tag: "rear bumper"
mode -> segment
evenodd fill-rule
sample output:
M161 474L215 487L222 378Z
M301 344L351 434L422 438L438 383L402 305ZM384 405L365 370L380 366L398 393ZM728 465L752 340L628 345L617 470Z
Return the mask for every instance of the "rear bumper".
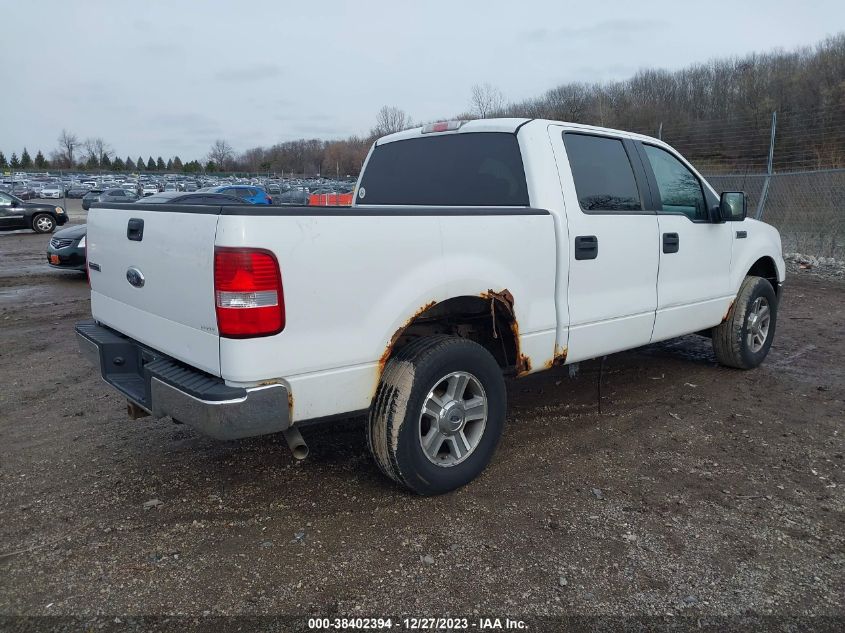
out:
M289 391L284 385L276 384L248 389L228 386L221 379L189 367L93 321L84 321L77 324L76 330L80 352L98 368L104 380L124 395L128 400L155 417L169 416L217 439L227 440L285 431L290 425Z

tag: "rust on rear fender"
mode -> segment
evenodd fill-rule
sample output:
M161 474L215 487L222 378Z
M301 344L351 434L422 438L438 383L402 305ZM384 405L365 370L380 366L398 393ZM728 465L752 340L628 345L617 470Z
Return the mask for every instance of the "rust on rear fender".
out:
M515 301L511 292L506 288L499 291L489 289L479 295L486 300L495 301L502 305L510 316L509 324L514 340L516 351L515 367L517 376L521 376L530 373L532 369L531 360L528 356L522 354L520 347L519 327L515 314L514 305Z
M735 299L732 299L725 314L722 319L722 322L724 322L730 317L733 307L734 307Z
M400 328L398 328L392 336L378 362L378 374L377 378L380 380L381 375L387 362L393 354L393 349L403 333L418 317L436 305L437 301L431 301L421 307L411 316L407 319Z

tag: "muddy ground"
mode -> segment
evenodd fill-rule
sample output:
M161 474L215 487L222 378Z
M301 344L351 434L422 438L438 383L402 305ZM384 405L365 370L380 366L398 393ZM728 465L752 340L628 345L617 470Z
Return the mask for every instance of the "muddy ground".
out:
M567 366L510 383L508 428L494 462L478 481L452 494L434 498L414 497L383 478L369 457L359 420L303 431L313 451L306 461L297 464L278 435L224 444L167 421L127 420L124 404L77 355L72 325L90 314L85 277L48 270L43 260L48 237L19 232L0 235L0 614L122 618L126 615L286 615L303 626L305 616L414 616L525 617L539 631L548 616L693 616L687 623L714 616L843 617L845 542L843 475L845 400L845 282L798 274L789 278L772 353L763 367L746 373L716 366L709 340L695 336L606 358L598 407L599 362L582 363L575 378Z

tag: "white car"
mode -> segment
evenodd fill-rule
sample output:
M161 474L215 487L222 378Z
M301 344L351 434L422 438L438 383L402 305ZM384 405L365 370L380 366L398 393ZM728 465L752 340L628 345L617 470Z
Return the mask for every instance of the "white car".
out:
M157 194L159 191L158 186L154 184L145 184L142 189L142 195L144 197Z
M53 184L47 184L41 189L40 196L43 199L58 199L64 197L64 190L61 185Z
M520 376L692 333L710 335L716 359L728 367L751 369L764 361L773 340L785 268L778 231L747 216L743 192L717 193L681 155L658 139L615 130L545 120L499 119L438 123L380 138L369 151L350 208L163 205L125 205L92 209L87 217L92 319L77 326L81 349L92 359L106 381L127 397L132 415L170 416L215 437L229 439L282 431L297 457L307 454L298 426L366 413L369 449L385 475L421 494L445 493L474 479L492 458L506 420L505 375Z

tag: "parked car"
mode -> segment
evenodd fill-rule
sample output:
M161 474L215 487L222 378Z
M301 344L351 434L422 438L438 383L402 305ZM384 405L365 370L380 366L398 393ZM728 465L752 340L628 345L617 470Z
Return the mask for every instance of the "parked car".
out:
M238 185L225 185L208 188L209 191L217 193L223 193L236 196L251 204L269 205L272 204L272 198L262 189L256 186Z
M64 225L68 220L67 216L63 207L47 203L40 203L26 202L7 192L0 192L0 230L31 229L38 233L51 233L58 226Z
M307 189L303 187L295 187L283 192L276 197L277 204L290 205L308 205L310 200L310 195Z
M68 198L81 199L92 190L87 186L78 184L74 184L67 189L66 196Z
M36 198L37 196L36 192L31 186L22 184L14 184L10 191L13 195L21 200L30 200Z
M57 269L86 271L86 235L87 225L83 224L66 228L56 232L52 236L47 249L47 261L50 266Z
M169 416L223 440L282 431L296 456L308 454L298 426L366 412L368 447L386 476L422 495L446 492L472 481L492 459L506 420L505 375L521 376L688 334L710 335L716 359L725 366L750 370L764 361L772 344L785 269L778 230L747 216L743 192L716 192L680 154L660 140L621 131L545 120L496 119L433 124L378 139L370 150L350 208L181 207L177 205L116 205L88 214L93 320L76 325L80 344L105 379L129 400L132 415Z
M64 188L59 184L48 184L43 187L40 193L40 197L43 199L58 199L64 197Z
M147 183L143 185L142 192L142 196L144 197L152 195L159 193L158 185L154 183Z
M89 210L91 205L96 202L109 203L129 203L137 201L139 197L131 191L121 188L112 188L101 191L93 191L83 197L82 202L83 210Z

